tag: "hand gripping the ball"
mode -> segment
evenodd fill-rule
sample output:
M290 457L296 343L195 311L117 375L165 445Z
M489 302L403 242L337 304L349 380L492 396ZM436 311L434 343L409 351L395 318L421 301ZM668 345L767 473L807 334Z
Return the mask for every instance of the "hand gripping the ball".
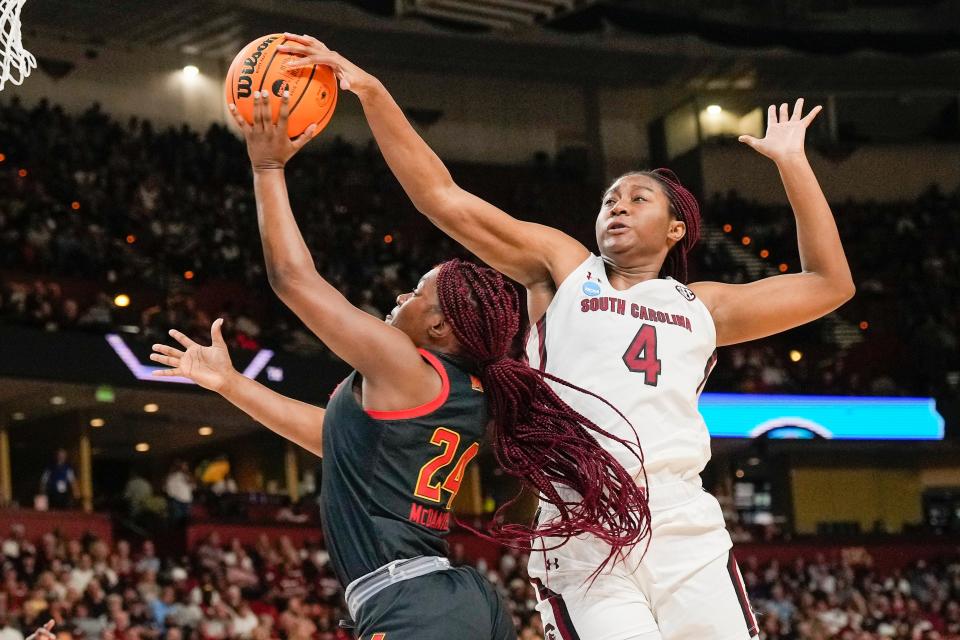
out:
M253 96L254 103L252 124L248 123L238 111L235 104L230 104L229 108L246 141L248 153L254 170L271 169L282 169L293 155L294 155L319 132L317 125L312 124L300 135L292 139L287 136L289 112L289 92L284 92L281 98L281 105L277 122L272 121L269 91L254 91Z
M376 78L328 47L312 36L283 33L286 40L297 44L283 44L277 48L280 52L301 56L300 60L288 62L288 68L292 69L317 65L324 65L330 67L339 81L340 88L360 95L366 90L375 86L378 82Z

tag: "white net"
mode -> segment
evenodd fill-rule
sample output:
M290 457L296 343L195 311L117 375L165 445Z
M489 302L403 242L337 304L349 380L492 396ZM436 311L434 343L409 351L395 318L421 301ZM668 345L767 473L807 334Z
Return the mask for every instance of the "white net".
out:
M0 92L8 81L19 86L37 64L35 57L23 48L21 36L20 12L26 0L0 0Z

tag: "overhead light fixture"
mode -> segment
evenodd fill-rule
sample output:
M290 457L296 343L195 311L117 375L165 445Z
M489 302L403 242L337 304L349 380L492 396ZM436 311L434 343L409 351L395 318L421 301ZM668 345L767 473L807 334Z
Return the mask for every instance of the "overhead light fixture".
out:
M197 66L191 64L183 67L182 72L183 76L188 79L192 79L199 75L199 70Z
M131 301L129 296L125 294L118 294L114 299L114 304L118 307L125 307L129 306Z
M89 423L91 427L95 428L99 428L105 426L105 421L101 418L92 418Z
M707 114L712 116L716 116L721 114L723 110L721 106L714 104L713 105L709 105L706 109Z
M66 399L62 396L54 396L50 398L50 403L57 406L62 405L66 403Z
M150 446L147 442L142 442L135 445L135 449L137 452L144 453L150 450Z
M147 413L155 413L159 411L159 406L155 403L149 403L144 405L143 410Z
M795 349L789 351L789 357L792 362L798 362L802 359L803 355L801 351Z
M11 417L15 421L21 421L25 420L26 416L25 413L21 412L17 411L19 412L14 412Z
M209 426L203 426L198 429L198 434L201 436L209 436L213 434L213 428Z

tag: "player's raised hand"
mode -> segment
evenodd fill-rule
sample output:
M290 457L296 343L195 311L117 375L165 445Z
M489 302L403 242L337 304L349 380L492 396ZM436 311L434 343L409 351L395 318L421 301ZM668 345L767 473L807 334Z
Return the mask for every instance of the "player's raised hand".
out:
M234 104L230 104L229 108L246 141L248 153L254 170L267 169L282 169L290 158L298 152L318 131L316 124L312 124L300 135L292 139L287 137L289 110L289 92L285 91L280 99L281 103L277 123L273 122L269 91L263 90L253 92L253 124L247 123Z
M287 62L287 68L292 68L310 67L314 65L322 65L329 66L338 78L341 89L352 92L359 95L365 90L376 85L377 79L354 64L338 53L330 50L325 44L311 36L285 33L283 37L295 44L284 44L277 47L280 52L302 56L299 60Z
M223 319L216 319L211 327L211 346L201 346L179 331L172 328L168 333L186 350L181 350L162 344L154 344L150 359L172 368L154 371L153 375L164 377L169 376L185 377L210 390L220 392L229 379L236 371L233 366L221 330Z
M33 633L27 636L26 640L54 640L56 637L52 630L56 623L54 619L50 619L47 623L40 627Z
M768 118L766 132L764 138L760 139L747 135L740 136L739 141L744 143L763 155L777 162L797 154L804 155L804 143L806 130L823 108L819 105L813 108L807 115L802 117L804 98L798 98L791 116L787 103L780 104L779 113L775 105L770 105L768 109Z

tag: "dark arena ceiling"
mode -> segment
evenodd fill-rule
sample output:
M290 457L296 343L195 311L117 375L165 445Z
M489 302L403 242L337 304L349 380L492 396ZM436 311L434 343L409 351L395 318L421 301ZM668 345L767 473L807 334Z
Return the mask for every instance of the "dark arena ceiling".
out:
M36 38L52 38L91 47L136 47L230 60L243 44L265 33L288 30L310 33L375 70L390 67L477 77L514 77L635 86L672 86L692 89L753 90L758 87L813 91L956 91L960 84L960 0L602 0L280 0L266 3L253 0L171 0L159 3L113 0L28 0L23 10L25 46Z

